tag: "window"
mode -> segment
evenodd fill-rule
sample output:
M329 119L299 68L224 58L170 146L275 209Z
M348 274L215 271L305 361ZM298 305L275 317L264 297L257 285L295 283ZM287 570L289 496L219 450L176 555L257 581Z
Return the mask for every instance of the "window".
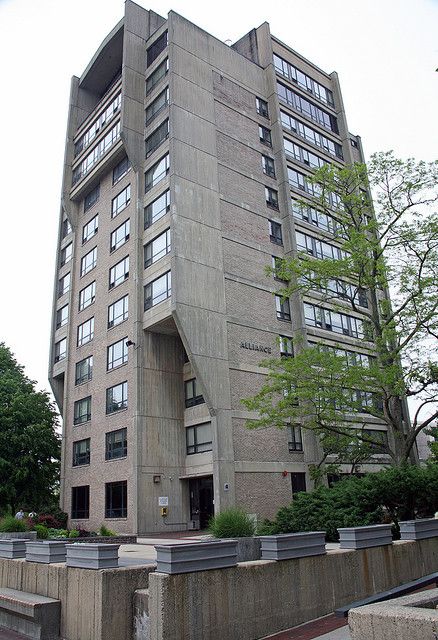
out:
M371 429L363 429L362 432L363 435L368 436L373 439L377 443L369 443L370 447L374 453L386 453L389 445L388 442L388 432L383 430Z
M287 429L288 431L288 445L289 451L303 451L302 437L301 428L299 425L288 425Z
M276 304L276 311L277 319L282 320L286 320L290 321L291 319L290 308L290 304L288 299L282 299L282 297L278 295L275 296Z
M145 140L145 157L148 158L161 144L169 135L169 120L167 119Z
M167 57L163 62L158 65L154 71L150 74L146 80L146 95L149 95L157 84L165 77L168 72L169 68L169 62Z
M170 228L165 231L153 240L145 245L144 250L144 264L145 268L146 268L160 259L169 253L171 249Z
M297 251L303 251L316 258L321 259L341 260L347 258L349 254L345 251L327 242L325 242L315 237L300 232L296 232Z
M63 266L71 260L72 256L72 250L73 246L72 243L70 243L64 247L61 251L60 258L60 265Z
M318 227L326 231L340 235L342 235L342 229L339 230L334 219L326 214L321 212L309 205L303 205L292 198L292 205L293 215L296 219L301 220Z
M342 147L338 142L333 141L306 124L305 124L283 111L280 111L282 126L314 145L319 147L329 154L342 160L344 159ZM286 139L284 139L285 145L286 147Z
M89 209L99 200L100 194L100 184L99 184L87 194L84 199L84 208L83 206L84 213Z
M79 311L83 310L95 302L96 281L93 281L92 283L83 289L79 293Z
M291 472L292 495L294 495L297 493L306 491L306 478L305 473L301 472Z
M70 291L71 276L70 272L66 274L66 275L59 279L58 286L58 297L60 297L64 295Z
M283 244L282 235L282 228L280 223L270 220L269 219L269 224L270 240L271 242L276 244L281 245Z
M170 209L170 190L164 191L164 193L151 203L145 207L144 212L144 223L145 229L152 225L155 222L165 215Z
M323 194L319 185L310 183L306 175L296 171L288 166L287 170L288 172L288 180L291 187L299 190L304 191L310 195L318 198L324 195L324 198L328 206L342 210L343 206L339 197L336 193L327 191Z
M129 276L129 256L126 256L125 258L109 269L109 290L117 286L126 280Z
M311 152L297 144L285 138L283 138L284 146L286 154L287 155L297 161L309 167L314 168L320 168L327 164L331 164L319 156Z
M119 481L121 482L105 483L105 518L127 518L127 481Z
M185 407L187 408L195 406L204 403L205 401L202 394L199 393L197 386L196 377L185 382Z
M90 145L93 140L114 117L116 116L120 109L121 103L121 92L118 92L108 105L93 122L75 144L75 157L83 150Z
M75 370L75 386L91 380L92 379L93 363L93 356L90 356L76 363Z
M171 296L171 273L170 271L145 286L144 291L144 309L145 311L167 299Z
M162 35L158 37L152 45L147 49L146 62L147 62L146 66L149 67L160 54L167 47L168 39L168 34L166 30Z
M124 382L109 388L106 391L106 413L110 414L127 408L128 399L127 392L127 381Z
M275 178L275 167L274 160L268 156L262 155L262 164L263 172L267 175L273 178Z
M67 344L67 340L68 339L64 338L59 341L55 343L55 351L54 362L56 363L66 358Z
M83 226L82 239L82 244L84 244L92 238L98 231L98 215L95 215L89 222Z
M119 324L126 320L128 317L128 295L126 295L115 302L108 307L108 329Z
M259 138L261 143L271 147L272 146L271 131L267 128L261 125L259 125Z
M127 336L121 340L111 345L107 349L107 371L120 366L128 362L128 348L126 344L127 340Z
M127 455L127 429L123 428L110 432L106 433L105 438L105 460L112 460L128 456Z
M81 162L73 169L72 186L73 186L86 175L103 156L120 138L120 120Z
M200 424L186 428L186 447L187 455L206 452L212 450L212 441L211 422Z
M79 441L73 442L73 467L78 466L90 464L90 437Z
M153 187L161 181L168 174L169 170L169 154L167 154L149 169L145 174L145 193L149 191Z
M286 282L288 281L284 278L280 277L281 270L283 266L283 259L279 257L275 256L272 256L272 265L273 275L274 279L280 282Z
M113 186L127 174L131 167L130 162L126 155L116 166L113 170Z
M89 396L74 402L74 425L82 424L91 420L91 396Z
M131 186L129 183L112 201L112 210L111 217L113 218L117 216L120 212L130 204L131 190Z
M283 357L293 357L294 355L292 338L286 336L280 335L279 338L279 345L280 355Z
M358 148L358 144L355 140L351 139L350 140L351 146L355 148Z
M268 105L268 103L264 100L258 97L256 97L256 109L258 114L266 118L269 118Z
M155 99L146 109L145 121L145 125L148 126L162 110L168 106L169 102L169 89L167 86L166 89L159 94Z
M72 487L72 496L71 519L89 519L89 484L84 486Z
M58 329L63 326L67 324L68 320L69 310L69 306L68 304L57 310L56 315L56 329Z
M93 339L94 335L94 317L93 317L78 326L77 335L77 347L81 346L89 342Z
M70 223L68 219L64 219L62 222L62 228L61 233L62 239L63 239L72 232L72 228Z
M110 238L110 252L113 252L128 241L130 236L130 219L128 219L119 226L116 230L111 233Z
M275 190L268 187L265 187L265 193L266 203L268 207L278 210L279 209L278 198L278 192Z
M280 100L299 112L304 116L314 121L319 125L336 134L339 134L339 131L336 117L328 113L311 102L304 98L281 83L277 82L277 92Z
M317 99L334 108L334 101L332 91L314 80L309 76L301 71L296 67L278 56L274 53L274 64L276 71L287 78L291 82L296 84L316 97Z
M333 311L308 303L304 303L305 324L308 326L318 327L322 329L356 338L364 338L364 332L363 323L361 319L351 316Z
M84 256L81 259L80 273L81 277L85 275L89 272L96 267L97 261L97 247L95 247Z

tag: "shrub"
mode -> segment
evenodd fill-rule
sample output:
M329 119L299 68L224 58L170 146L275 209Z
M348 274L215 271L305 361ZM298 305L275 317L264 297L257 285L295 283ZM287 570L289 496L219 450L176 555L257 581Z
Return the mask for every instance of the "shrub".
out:
M103 524L102 524L99 530L99 536L110 537L118 535L113 531L108 528Z
M80 534L76 537L89 537L90 535L94 535L96 534L92 534L87 530L80 527L77 527L78 534Z
M48 528L49 538L53 539L54 538L64 538L68 537L68 532L66 529L58 528Z
M0 532L23 532L27 530L26 523L24 520L17 519L11 515L7 515L0 521Z
M61 523L53 516L49 514L41 514L37 519L37 524L42 524L48 528L51 528L56 529L61 528Z
M249 515L242 510L237 508L231 508L223 511L210 519L208 529L215 538L231 538L238 537L253 536L255 531L255 524Z
M49 537L49 529L44 525L40 524L36 524L35 526L35 530L37 533L37 538L40 539L48 539Z
M73 529L68 533L68 537L71 538L75 538L79 537L79 531L77 529Z

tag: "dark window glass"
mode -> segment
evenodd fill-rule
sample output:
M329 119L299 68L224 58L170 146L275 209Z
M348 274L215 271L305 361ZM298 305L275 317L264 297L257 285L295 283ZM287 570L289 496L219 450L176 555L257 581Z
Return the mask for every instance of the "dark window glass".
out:
M73 466L85 465L90 463L90 437L73 443Z
M87 397L79 400L74 403L74 425L82 424L91 420L91 396Z
M186 445L187 455L206 452L212 450L212 441L211 422L200 424L186 428Z
M162 110L168 106L169 100L169 89L167 86L166 89L160 93L150 105L146 109L145 122L145 126L148 126L157 116Z
M150 75L146 80L146 95L150 94L155 86L164 78L168 71L169 67L169 62L166 58Z
M127 429L123 428L107 433L105 437L105 460L111 460L128 456L127 455Z
M268 103L264 100L260 98L256 97L256 105L257 113L262 116L266 118L270 117L269 116L268 107Z
M127 382L122 383L111 387L106 390L106 414L114 413L123 409L127 407L128 400L127 391L128 391Z
M185 382L185 404L186 408L188 408L200 404L204 403L205 401L203 397L199 392L197 388L196 377Z
M92 379L93 362L93 358L94 357L90 356L76 363L75 372L75 385L81 384Z
M167 119L145 140L145 157L148 158L161 144L169 135L169 120Z
M89 519L89 484L84 486L72 487L72 495L71 518L74 519Z
M270 238L271 242L275 243L276 244L281 245L283 244L282 235L282 228L280 223L270 220L269 221L269 226Z
M292 493L295 494L301 492L306 492L306 480L305 473L295 472L291 472Z
M302 435L301 431L301 427L298 425L288 425L288 443L289 451L303 451Z
M263 172L270 177L275 178L275 167L274 160L268 156L262 155L262 164Z
M85 212L89 209L98 201L100 194L100 184L94 188L85 196L84 201L84 212Z
M122 482L105 483L105 518L122 518L127 517L127 481L120 481Z
M113 185L126 175L130 168L131 167L130 162L126 155L118 164L113 170Z
M166 30L147 50L147 67L149 67L160 54L167 46L168 40L168 34Z
M275 190L268 187L265 187L265 194L266 202L267 206L274 209L279 210L278 196L278 192Z
M271 147L272 146L271 131L265 127L261 125L259 125L259 138L261 143Z

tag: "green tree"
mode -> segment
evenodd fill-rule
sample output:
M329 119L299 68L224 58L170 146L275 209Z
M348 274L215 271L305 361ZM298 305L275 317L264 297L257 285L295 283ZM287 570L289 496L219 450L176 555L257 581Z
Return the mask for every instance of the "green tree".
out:
M25 376L22 366L17 363L13 355L4 343L0 343L0 512L5 512L9 507L13 511L22 506L35 510L53 502L53 495L57 491L59 478L60 438L56 431L58 424L57 414L46 392L36 391L35 384Z
M276 264L275 276L286 283L278 292L284 297L311 302L316 306L313 322L317 326L336 322L338 332L342 332L342 314L359 313L361 319L355 329L370 357L360 359L345 351L345 344L336 348L320 345L309 347L304 336L298 332L295 341L295 357L265 362L270 371L262 388L254 397L243 401L250 410L258 412L259 418L248 423L252 427L275 425L281 427L290 420L312 430L333 447L333 435L341 442L339 461L345 454L345 442L364 445L370 455L378 449L388 454L395 466L409 461L417 434L433 423L438 415L438 369L436 343L438 336L438 214L432 209L438 198L438 162L430 163L397 160L391 153L374 154L368 167L358 164L341 168L329 164L316 171L310 182L313 186L315 208L341 250L337 260L300 251L296 257L285 259ZM380 418L387 425L388 441L373 433L374 418ZM417 408L411 422L406 414L405 398L415 398ZM309 212L309 202L303 201L297 205L303 213ZM370 187L375 201L375 213L370 202ZM327 320L326 309L331 309L331 318Z

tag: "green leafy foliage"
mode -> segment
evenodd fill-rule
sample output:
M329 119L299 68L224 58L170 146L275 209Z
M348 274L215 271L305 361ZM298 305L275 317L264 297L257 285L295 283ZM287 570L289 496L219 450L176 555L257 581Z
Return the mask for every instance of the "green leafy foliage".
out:
M361 526L384 522L393 522L393 532L397 533L400 521L421 518L432 517L438 509L438 465L430 464L423 468L412 465L391 468L359 478L352 477L341 480L330 488L322 486L309 493L298 493L291 505L280 509L274 521L264 523L265 529L271 533L283 533L305 531L325 531L328 541L336 541L338 537L337 529L342 527Z
M46 392L36 391L34 383L26 377L21 366L17 363L9 349L1 342L0 347L0 513L10 509L13 513L18 506L25 505L39 512L42 505L50 503L58 485L59 477L60 439L56 431L58 425L57 414Z
M37 533L37 538L40 539L48 539L49 537L49 529L44 525L40 524L36 524L34 528L34 529Z
M0 522L0 532L23 532L27 530L26 524L24 520L17 519L11 515L5 515Z
M99 535L101 536L108 537L112 537L117 535L115 532L108 528L103 524L102 524L99 530Z
M50 539L64 538L69 537L69 533L68 530L60 528L56 528L48 527L48 535Z
M71 538L75 538L79 537L79 531L77 529L73 529L68 533L68 537Z
M255 524L252 518L247 513L240 509L236 508L230 508L224 510L210 519L208 529L211 534L216 538L229 538L253 536L255 531Z
M285 422L295 422L316 433L337 463L355 465L370 458L377 450L388 455L395 466L411 460L412 449L419 432L436 422L438 415L438 355L435 346L438 330L438 214L433 208L438 200L438 162L430 163L398 160L391 152L373 155L368 167L358 164L341 167L326 164L309 178L319 196L315 196L312 203L329 226L329 231L342 252L337 259L313 253L314 249L299 248L298 256L281 260L269 273L285 283L276 293L284 297L310 296L317 308L308 318L309 323L332 331L330 346L319 345L310 348L299 332L294 339L294 358L273 359L262 363L269 371L264 385L256 395L243 401L247 408L258 413L258 419L248 422L249 427L284 426ZM363 340L361 351L372 356L367 363L345 353L345 344L333 342L337 332L344 333L342 313L361 317L362 327L354 336ZM388 442L379 441L365 432L365 425L376 425L375 417L387 428ZM406 398L416 398L418 408L410 425L406 418ZM308 215L309 202L303 201L293 204L303 216ZM340 201L335 210L328 194L336 194ZM370 200L370 189L375 199L375 216ZM353 423L363 425L363 430L353 428Z

